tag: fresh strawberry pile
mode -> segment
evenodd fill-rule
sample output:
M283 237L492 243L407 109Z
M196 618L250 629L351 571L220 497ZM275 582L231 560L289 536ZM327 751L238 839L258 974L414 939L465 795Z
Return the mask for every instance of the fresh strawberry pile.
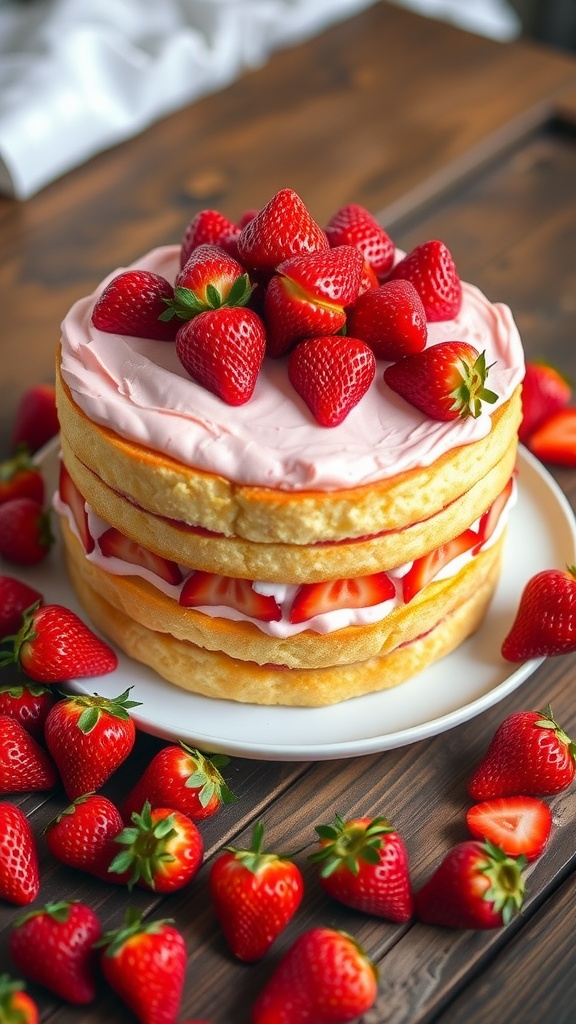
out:
M426 348L429 322L454 319L461 307L462 288L452 256L443 241L427 240L397 262L395 244L369 211L357 204L348 204L337 211L323 230L315 221L299 196L289 187L277 192L261 210L248 212L237 226L216 210L201 210L187 226L180 248L180 269L173 283L147 270L125 270L111 281L95 303L91 321L101 331L174 342L179 359L191 378L230 405L246 404L254 392L264 359L286 357L287 378L319 424L335 428L361 400L376 376L378 359L392 364L385 373L386 384L433 419L448 420L480 414L483 402L494 403L498 397L485 386L488 370L483 353L458 339Z
M522 392L522 404L523 414L518 437L541 461L568 467L576 467L576 407L572 406L572 386L558 370L545 362L527 362Z

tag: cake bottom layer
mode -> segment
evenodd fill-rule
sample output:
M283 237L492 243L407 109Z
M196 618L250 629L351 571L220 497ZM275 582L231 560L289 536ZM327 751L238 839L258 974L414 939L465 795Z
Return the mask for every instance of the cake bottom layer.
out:
M135 620L113 605L90 585L76 562L66 554L69 576L80 601L96 627L130 657L150 667L171 684L200 695L262 705L322 706L396 686L409 679L452 651L479 627L490 603L499 577L499 560L493 560L486 574L469 597L445 615L427 632L384 655L353 663L313 669L292 669L281 666L241 660L152 629Z

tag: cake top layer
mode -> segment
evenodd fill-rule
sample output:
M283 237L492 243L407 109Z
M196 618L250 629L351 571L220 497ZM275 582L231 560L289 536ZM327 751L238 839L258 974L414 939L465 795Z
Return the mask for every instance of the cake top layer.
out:
M288 491L311 490L336 490L384 480L404 471L431 464L448 451L483 438L490 432L492 411L508 400L524 376L524 356L520 337L507 305L491 302L474 286L463 282L463 304L456 319L428 324L428 346L447 340L465 340L484 353L490 369L487 384L499 398L478 417L445 422L431 420L390 390L382 378L386 363L378 361L375 378L367 393L341 424L330 429L319 425L288 380L285 358L265 358L252 398L244 405L232 407L193 381L187 374L177 356L173 343L105 333L92 326L91 315L94 303L110 280L121 272L117 268L101 284L92 295L76 301L62 324L62 375L76 403L90 419L125 438L165 454L186 465L222 476L239 484L269 487ZM132 265L174 281L179 269L179 245L154 249Z

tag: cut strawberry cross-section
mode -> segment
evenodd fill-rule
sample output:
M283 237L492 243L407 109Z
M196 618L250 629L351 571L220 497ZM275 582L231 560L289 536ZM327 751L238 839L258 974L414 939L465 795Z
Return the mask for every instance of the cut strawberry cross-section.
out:
M85 500L73 480L65 464L61 460L59 474L59 494L61 499L70 509L79 535L85 550L88 555L94 548L94 540L90 533Z
M140 566L152 572L170 584L177 585L182 582L182 573L177 563L169 560L127 537L115 528L111 527L98 538L98 545L103 555L107 557L116 557L126 562Z
M405 603L409 602L437 575L444 566L461 554L474 547L478 542L478 535L473 529L468 529L455 538L440 546L428 554L414 561L409 571L402 578L403 596Z
M502 512L511 496L514 483L514 477L511 477L506 485L480 519L478 531L479 542L475 550L477 550L490 539L494 532L500 519Z
M219 606L233 608L251 618L264 621L278 621L281 617L281 609L272 595L265 595L254 591L251 580L230 577L197 570L185 582L180 597L180 604L186 607L209 606Z
M290 613L290 622L294 624L300 623L321 614L340 609L360 608L371 607L394 598L396 593L394 583L384 572L354 578L338 579L301 585L297 590Z

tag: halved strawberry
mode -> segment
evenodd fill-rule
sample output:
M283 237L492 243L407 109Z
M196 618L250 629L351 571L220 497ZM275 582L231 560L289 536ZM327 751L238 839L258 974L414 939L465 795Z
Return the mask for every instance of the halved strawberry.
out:
M313 252L328 248L329 243L325 233L313 219L301 198L289 187L277 192L266 205L255 214L244 226L238 238L238 248L239 258L247 267L271 273L284 260L296 254Z
M525 795L494 798L476 804L467 811L466 819L468 827L473 837L488 840L501 848L508 855L517 857L523 854L529 860L533 860L541 855L548 841L552 825L552 814L548 805L538 798Z
M572 389L570 384L558 370L551 366L542 362L527 362L522 387L522 421L519 428L519 438L522 443L526 443L530 435L552 414L569 405L572 394Z
M230 577L197 570L186 581L180 594L180 604L186 607L209 606L221 606L234 608L249 617L264 621L279 621L282 615L281 610L274 597L256 592L250 580Z
M461 554L474 547L478 542L478 534L469 528L455 538L440 546L428 554L416 559L409 570L402 578L403 596L405 603L409 602L437 575L444 566Z
M291 384L308 406L318 423L325 427L334 427L341 423L366 393L375 376L376 362L372 350L361 340L343 336L313 337L300 343L290 354L288 364L288 376Z
M94 548L94 539L90 533L87 509L85 500L72 478L64 462L61 459L59 473L59 495L62 501L70 508L77 530L86 553L91 553Z
M367 264L378 278L384 278L393 266L395 252L395 246L385 230L367 209L358 204L348 204L340 209L332 216L325 229L330 246L352 245L359 249Z
M477 546L478 549L489 540L495 530L501 515L512 493L514 482L514 477L512 476L500 493L479 520L478 533L479 542Z
M290 622L296 624L310 619L315 616L339 609L361 608L370 607L393 599L396 593L394 584L385 572L352 578L338 579L301 585L296 592L290 612Z
M116 557L126 562L140 566L159 576L170 584L177 585L182 582L182 574L178 564L156 553L127 537L114 527L110 527L98 539L98 545L103 555L107 557Z
M462 300L462 292L461 283L451 253L443 242L436 240L430 240L415 247L392 269L390 279L404 279L410 281L419 293L423 303L428 321L433 322L453 319L460 311Z
M274 357L280 356L300 340L307 337L334 334L342 328L346 321L345 307L349 306L357 299L363 268L362 254L352 246L340 246L333 249L293 257L280 264L266 291L264 309L267 337L267 353Z
M218 245L233 256L237 256L237 239L241 229L220 212L212 209L202 209L196 213L187 226L181 243L180 266L184 267L193 251L199 246L205 244Z
M576 467L576 407L567 407L559 410L547 417L542 424L533 431L526 442L529 449L537 458L544 462L570 467Z

